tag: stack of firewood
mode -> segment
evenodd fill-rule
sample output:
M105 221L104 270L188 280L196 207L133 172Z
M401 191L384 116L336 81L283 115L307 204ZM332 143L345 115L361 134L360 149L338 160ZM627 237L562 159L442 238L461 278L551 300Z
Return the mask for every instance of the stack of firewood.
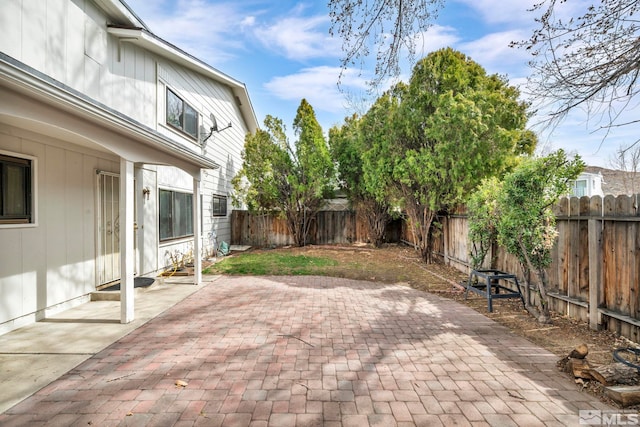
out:
M585 381L597 381L603 385L605 394L623 407L626 407L640 403L640 376L637 369L622 363L616 362L610 364L597 366L592 366L586 358L588 354L588 346L585 344L581 344L564 357L557 362L558 368L562 371L571 374L576 380L576 382L584 384Z

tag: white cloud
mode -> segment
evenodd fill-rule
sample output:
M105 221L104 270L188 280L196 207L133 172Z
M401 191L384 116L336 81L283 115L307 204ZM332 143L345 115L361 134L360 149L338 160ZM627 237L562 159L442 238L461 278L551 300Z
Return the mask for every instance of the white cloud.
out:
M522 49L513 48L509 47L510 42L521 40L526 37L526 33L517 30L488 34L478 39L460 44L459 49L468 55L475 61L482 65L490 73L508 74L512 77L521 77L529 73L527 63L530 58L529 53Z
M241 27L245 28L246 27L251 27L255 25L256 20L255 16L246 16L241 22Z
M265 47L280 52L289 59L296 60L306 60L311 58L336 57L341 54L341 46L339 41L330 37L328 33L329 20L328 16L316 16L308 17L292 16L280 20L272 24L259 27L254 30L255 35Z
M291 101L298 101L304 98L317 110L321 110L332 113L343 112L346 100L343 93L341 93L336 84L340 71L339 67L321 66L317 67L305 68L294 74L275 77L263 86L274 96L281 99ZM342 75L342 86L346 90L352 89L356 91L362 91L366 89L366 78L360 76L356 70L348 69Z
M149 2L145 0L126 0L155 34L191 54L210 63L215 64L228 60L236 55L232 52L243 48L242 42L235 36L237 29L237 23L243 20L234 4L220 2L212 3L202 0L179 0L175 2Z
M432 25L427 31L419 33L415 35L415 40L416 54L417 58L423 57L434 51L447 47L453 46L460 41L460 37L456 29L448 26Z

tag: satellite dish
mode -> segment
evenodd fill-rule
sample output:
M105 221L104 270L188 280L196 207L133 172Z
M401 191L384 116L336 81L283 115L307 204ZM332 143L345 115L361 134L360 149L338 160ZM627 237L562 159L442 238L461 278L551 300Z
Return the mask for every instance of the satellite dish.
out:
M218 130L217 121L212 112L210 115L210 119L212 123L211 130L212 132L215 131L217 132Z

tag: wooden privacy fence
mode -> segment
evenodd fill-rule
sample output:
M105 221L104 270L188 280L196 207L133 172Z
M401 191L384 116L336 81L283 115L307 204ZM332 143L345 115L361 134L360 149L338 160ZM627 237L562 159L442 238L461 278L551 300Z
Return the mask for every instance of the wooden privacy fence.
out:
M256 246L260 247L293 245L294 241L287 228L285 220L267 215L253 215L246 211L233 210L232 215L232 243L236 244ZM368 237L366 222L353 211L320 211L312 223L306 244L330 244L367 243ZM401 220L388 223L386 233L386 242L399 242L401 229Z

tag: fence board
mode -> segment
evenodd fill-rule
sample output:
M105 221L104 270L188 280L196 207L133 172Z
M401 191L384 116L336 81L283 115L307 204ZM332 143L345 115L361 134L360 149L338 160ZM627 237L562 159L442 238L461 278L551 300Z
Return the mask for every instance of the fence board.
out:
M576 197L572 197L569 202L570 204L570 216L575 219L567 221L568 231L566 235L566 240L567 254L565 258L565 267L567 271L567 296L574 298L579 298L579 247L579 199Z
M580 197L580 209L579 213L581 217L583 217L579 224L579 240L578 245L579 251L578 255L580 264L579 271L579 298L584 301L588 301L589 297L589 247L588 240L589 236L588 227L588 220L584 218L590 214L590 198L586 196Z
M568 220L557 223L557 228L559 233L557 243L556 245L558 250L557 254L558 282L558 287L561 294L568 295L569 272L568 267L567 247L570 231L570 225ZM558 205L557 214L559 216L570 216L570 210L569 199L562 199Z
M618 305L617 298L617 293L615 255L615 222L611 220L606 220L603 226L603 259L604 281L604 306L612 310L616 310ZM615 198L612 196L606 196L603 201L603 211L607 217L612 218L615 213Z
M589 214L593 217L588 220L589 235L587 243L589 254L589 294L588 298L589 304L589 324L591 329L598 330L602 323L602 316L598 308L604 303L603 290L604 285L603 274L603 251L602 228L602 222L594 218L602 214L602 200L600 196L592 197L589 204Z
M632 260L633 268L634 268L632 278L634 280L634 284L633 284L635 291L631 313L632 317L640 320L640 224L635 223L635 242L633 244L634 251ZM636 200L636 215L640 215L640 209L638 209L637 198Z

